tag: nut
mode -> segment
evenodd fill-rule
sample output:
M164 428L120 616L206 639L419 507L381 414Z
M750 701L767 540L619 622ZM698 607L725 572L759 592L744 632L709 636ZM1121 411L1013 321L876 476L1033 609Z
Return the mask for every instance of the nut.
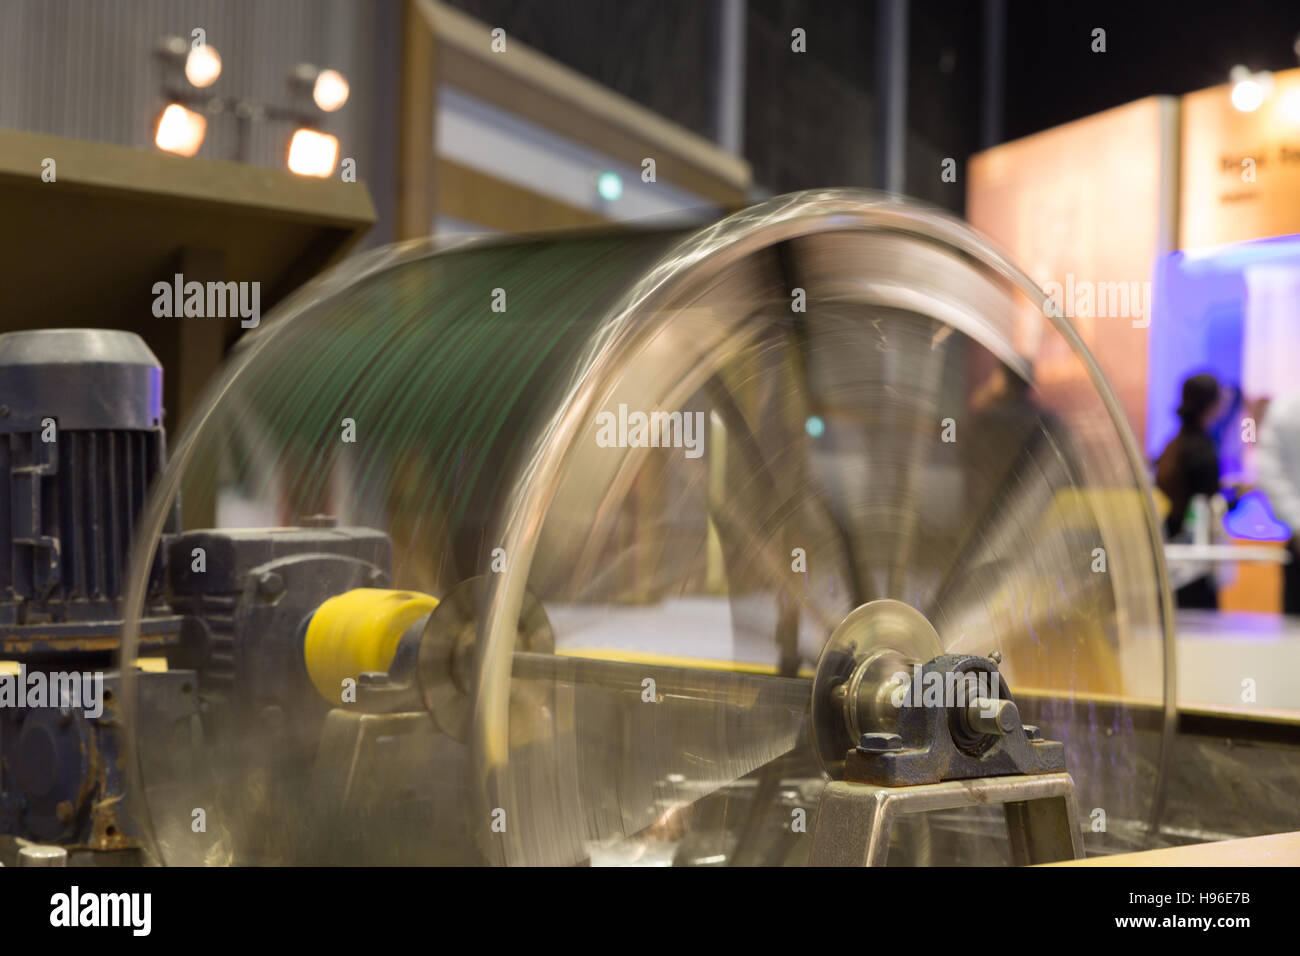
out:
M899 751L903 749L901 738L898 734L883 732L862 733L857 748L858 752L867 754Z

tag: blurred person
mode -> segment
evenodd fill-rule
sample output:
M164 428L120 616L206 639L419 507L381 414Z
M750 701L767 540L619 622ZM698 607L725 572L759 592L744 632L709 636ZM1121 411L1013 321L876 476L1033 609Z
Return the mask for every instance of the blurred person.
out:
M1258 485L1268 497L1274 514L1291 528L1292 534L1288 545L1292 560L1284 566L1283 611L1290 615L1300 615L1300 390L1271 404L1264 419L1256 456Z
M1240 474L1242 469L1241 419L1247 413L1243 392L1238 384L1220 381L1220 412L1216 422L1209 427L1209 432L1219 452L1221 477L1231 478Z
M1221 412L1223 399L1217 378L1205 373L1190 376L1182 385L1182 401L1177 411L1181 424L1179 432L1163 451L1156 463L1156 484L1169 500L1171 508L1165 522L1166 539L1173 540L1182 533L1191 501L1197 494L1210 498L1220 492L1220 468L1217 444L1210 433ZM1218 609L1218 593L1212 574L1206 573L1175 590L1176 605L1181 608Z

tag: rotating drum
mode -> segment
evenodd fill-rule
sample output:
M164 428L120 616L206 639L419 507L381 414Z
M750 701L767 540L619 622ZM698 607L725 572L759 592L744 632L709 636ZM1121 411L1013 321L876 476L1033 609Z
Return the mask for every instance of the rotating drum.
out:
M847 189L778 197L697 232L620 232L397 247L356 260L310 284L244 340L180 442L154 496L134 554L122 659L135 662L144 583L172 501L206 503L220 527L265 527L267 536L328 516L340 529L373 529L391 540L391 567L365 581L294 579L285 588L317 609L300 620L251 610L230 615L257 638L222 638L215 623L186 660L197 670L202 712L181 735L146 720L140 673L128 667L124 690L137 815L152 853L165 863L785 864L806 861L821 788L843 770L836 743L819 746L811 700L826 641L862 605L888 598L921 623L908 638L866 628L858 648L905 670L939 654L996 654L1025 720L1064 745L1092 853L1145 847L1157 815L1173 711L1171 608L1143 464L1115 398L1077 334L1024 275L963 224L935 212ZM1005 863L1007 836L988 812L931 814L895 834L892 862ZM422 609L383 626L345 616L327 592L380 585L402 593L389 604ZM301 656L328 639L341 661L395 655L386 674L343 676ZM238 677L287 659L275 699L241 688Z

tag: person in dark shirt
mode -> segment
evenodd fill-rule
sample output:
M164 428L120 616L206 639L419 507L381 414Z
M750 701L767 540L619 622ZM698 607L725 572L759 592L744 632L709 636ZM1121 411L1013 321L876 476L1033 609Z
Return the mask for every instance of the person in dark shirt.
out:
M1219 450L1210 435L1210 428L1218 417L1222 402L1219 384L1214 375L1197 374L1184 381L1182 391L1182 402L1177 411L1181 422L1180 432L1166 447L1157 461L1156 484L1168 498L1171 506L1164 526L1168 536L1172 538L1182 532L1187 511L1192 498L1197 495L1212 496L1220 491ZM1218 609L1217 590L1209 574L1188 583L1174 592L1178 607Z

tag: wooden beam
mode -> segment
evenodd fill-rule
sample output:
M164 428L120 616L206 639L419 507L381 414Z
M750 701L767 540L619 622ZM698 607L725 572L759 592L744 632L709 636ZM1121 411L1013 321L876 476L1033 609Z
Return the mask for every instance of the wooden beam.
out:
M397 239L404 240L431 235L436 208L434 203L435 175L433 159L436 153L434 116L437 105L436 76L436 38L416 0L406 0L402 12L402 33L403 41L400 91L398 161L396 193L397 209Z
M543 230L588 227L609 223L603 217L593 212L566 204L445 158L439 158L435 165L436 204L440 213L497 231L510 233L533 232Z
M1046 864L1052 866L1129 867L1184 867L1197 866L1220 867L1265 866L1300 866L1300 831L1271 835L1169 848Z

